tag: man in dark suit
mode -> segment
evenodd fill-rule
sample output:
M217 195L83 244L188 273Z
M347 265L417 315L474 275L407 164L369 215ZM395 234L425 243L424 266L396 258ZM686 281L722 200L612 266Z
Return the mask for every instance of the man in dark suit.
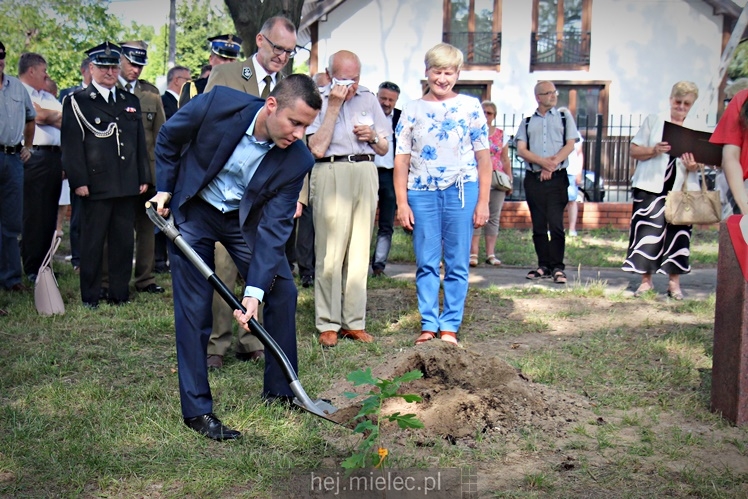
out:
M209 58L209 64L212 69L220 65L231 62L238 58L241 48L242 39L232 34L226 34L209 38L211 52ZM202 94L206 87L209 75L205 76L202 76L194 81L189 81L183 85L180 93L179 102L179 107L183 106L197 95Z
M297 369L295 316L297 292L284 251L285 243L291 233L296 204L305 176L314 165L313 157L301 140L321 109L321 98L314 83L308 76L297 74L282 80L265 100L225 87L218 87L195 98L164 124L159 135L156 148L157 193L151 201L156 203L160 214L167 215L170 209L185 241L213 268L215 242L222 242L245 278L246 286L242 303L247 309L246 316L237 311L233 315L246 331L249 317L256 317L260 303L264 303L264 319L270 333ZM174 245L170 244L178 367L182 413L187 427L215 440L236 439L240 433L223 425L214 414L206 358L212 322L211 301L213 290L201 274ZM293 394L278 362L268 357L265 364L263 397L267 400L291 401Z
M80 284L82 301L88 308L97 308L101 290L101 267L104 243L108 240L109 288L108 300L112 304L126 303L129 298L129 282L132 271L135 207L138 194L144 193L152 182L138 97L116 88L119 71L121 48L115 44L106 42L87 51L91 59L92 83L85 89L76 91L66 98L63 107L61 134L63 168L76 195L83 198L81 207Z
M173 66L167 73L167 87L161 98L167 121L178 109L179 93L183 85L190 80L190 71L187 67L181 66Z
M394 131L389 140L389 149L385 155L376 155L374 162L377 167L379 183L378 196L378 229L374 254L372 260L372 269L374 278L384 275L384 271L391 246L392 237L394 229L394 218L396 210L396 200L393 181L394 153L396 146ZM392 130L395 130L400 118L401 111L394 107L399 97L400 87L394 83L386 81L380 84L377 95L380 105L386 116L392 123Z

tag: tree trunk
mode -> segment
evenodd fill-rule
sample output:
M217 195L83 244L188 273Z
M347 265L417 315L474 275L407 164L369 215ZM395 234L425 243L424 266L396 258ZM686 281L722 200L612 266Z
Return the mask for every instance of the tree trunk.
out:
M288 18L297 26L299 26L304 0L224 0L235 26L237 34L242 38L244 54L248 57L256 52L257 48L256 41L256 36L259 32L262 25L268 18L278 15L282 15ZM292 59L284 69L284 73L291 72L293 65Z

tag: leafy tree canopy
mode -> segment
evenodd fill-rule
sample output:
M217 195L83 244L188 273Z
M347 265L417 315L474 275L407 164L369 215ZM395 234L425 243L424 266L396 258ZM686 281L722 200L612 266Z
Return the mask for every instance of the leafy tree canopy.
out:
M117 41L127 38L140 38L149 31L134 23L129 27L124 26L118 18L108 12L109 1L105 0L3 0L0 4L0 31L8 56L6 64L6 73L17 75L17 65L21 52L35 52L41 54L47 61L49 74L57 82L60 89L80 83L79 65L85 55L84 51L106 40Z
M732 81L742 77L748 77L748 41L742 41L738 46L731 62L728 68L728 76Z

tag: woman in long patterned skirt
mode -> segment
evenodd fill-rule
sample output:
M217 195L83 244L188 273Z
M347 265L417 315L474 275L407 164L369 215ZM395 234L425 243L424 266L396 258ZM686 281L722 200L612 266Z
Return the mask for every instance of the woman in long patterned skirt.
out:
M655 272L667 274L669 278L667 293L672 299L683 300L683 295L680 286L680 274L690 273L690 252L691 226L669 224L665 219L665 197L672 189L680 189L684 181L688 182L688 190L698 190L700 186L696 172L700 167L691 153L685 153L679 158L672 157L668 154L672 146L661 140L665 120L682 126L698 95L698 88L693 82L681 81L674 85L671 92L669 113L663 116L649 115L631 142L630 155L639 162L632 179L633 193L633 209L628 254L622 268L626 271L641 274L643 280L634 295L639 296L653 289L652 276Z

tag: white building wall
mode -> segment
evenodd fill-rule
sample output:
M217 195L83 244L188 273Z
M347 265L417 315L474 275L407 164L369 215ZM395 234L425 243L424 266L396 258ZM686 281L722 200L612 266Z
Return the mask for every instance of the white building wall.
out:
M499 113L529 113L536 107L532 86L540 79L582 81L600 80L610 81L609 114L646 114L667 109L670 88L676 81L684 79L694 81L702 92L692 113L714 115L717 109L716 88L711 103L707 89L718 67L721 50L722 16L713 16L711 7L701 0L593 0L590 71L530 71L530 35L532 27L532 3L528 0L503 0L501 71L462 71L461 79L493 82L491 99L497 104ZM358 54L362 61L361 84L375 90L381 81L390 80L400 84L402 92L398 106L421 96L421 81L424 76L423 58L427 50L442 40L443 0L347 0L319 24L319 69L324 69L331 54L344 48Z

